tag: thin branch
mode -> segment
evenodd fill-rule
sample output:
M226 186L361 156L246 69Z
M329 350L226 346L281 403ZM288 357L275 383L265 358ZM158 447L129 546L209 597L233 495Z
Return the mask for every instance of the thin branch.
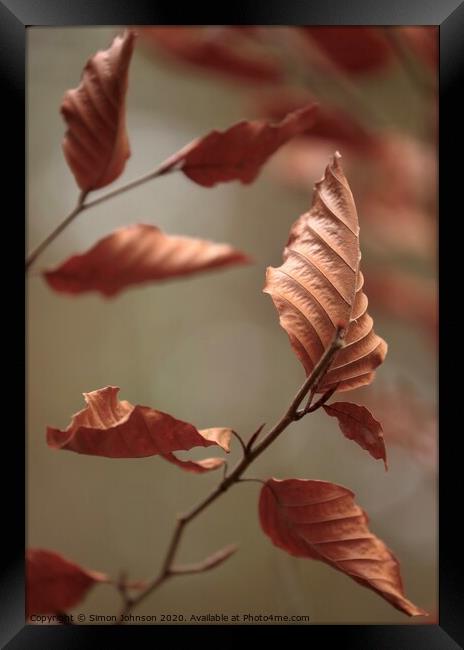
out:
M238 546L234 544L226 547L208 557L201 562L183 565L176 565L171 567L170 572L171 576L190 574L204 572L216 567L225 561L238 550Z
M248 442L246 446L246 453L248 454L249 452L252 448L258 437L265 425L265 423L263 423L263 424L259 426L257 430L253 433Z
M66 218L47 236L45 240L41 242L31 254L27 257L25 265L26 272L37 258L49 245L84 209L83 205L88 192L81 192L78 199L76 206Z
M248 454L247 453L247 447L244 442L240 435L235 431L233 430L231 430L232 435L238 440L240 444L244 455Z
M38 257L54 240L78 215L85 211L110 199L137 187L151 180L166 174L177 170L168 159L155 169L114 190L111 191L91 201L84 202L90 191L80 193L76 206L68 216L63 220L27 258L25 265L26 271Z
M345 329L338 327L331 344L325 351L311 373L306 379L283 415L260 443L243 457L229 475L225 477L211 493L187 513L178 517L161 569L157 576L148 584L146 588L125 605L120 613L120 624L127 614L176 573L173 571L175 558L185 527L210 505L214 502L234 484L240 481L242 475L252 462L265 451L290 424L298 419L298 409L304 399L313 386L320 381L328 370L337 353L345 345L343 340Z

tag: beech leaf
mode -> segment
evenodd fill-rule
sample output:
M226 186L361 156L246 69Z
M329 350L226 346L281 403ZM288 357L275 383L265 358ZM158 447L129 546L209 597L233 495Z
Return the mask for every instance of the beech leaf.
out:
M222 132L215 130L189 144L166 161L161 168L166 172L178 169L195 182L206 187L211 187L218 183L238 180L245 184L251 183L258 175L263 164L282 146L295 136L307 131L314 123L317 110L315 103L287 114L280 122L274 124L266 121L242 121Z
M340 428L345 437L358 443L362 448L367 450L373 458L384 460L385 470L387 467L386 452L383 433L381 424L375 419L366 407L352 403L346 402L337 402L323 407L327 414L338 419Z
M360 268L359 226L357 213L353 197L339 160L341 156L337 152L326 169L323 179L316 183L311 209L294 223L283 255L284 263L279 268L268 267L264 292L270 294L279 314L280 323L287 333L293 348L309 375L332 340L338 326L345 327L345 347L338 352L329 370L317 388L317 392L324 392L339 382L338 391L348 390L370 383L374 376L374 370L385 359L387 344L374 333L372 319L367 312L367 298L363 291L363 278Z
M68 610L78 604L85 596L90 588L97 583L110 582L109 578L105 574L89 570L81 567L56 552L44 549L31 548L26 551L26 614L28 618L34 614L54 614Z
M262 529L275 545L294 556L320 560L349 576L365 587L373 590L399 610L411 616L428 614L405 598L398 560L382 541L369 531L367 514L353 501L354 494L345 487L324 481L292 479L283 480L269 479L260 492L259 513Z
M134 458L158 455L164 456L180 450L187 450L197 446L207 447L216 445L228 452L231 435L231 430L226 428L216 428L200 431L190 424L177 419L168 414L145 406L133 405L126 401L118 401L119 387L109 386L83 395L88 406L74 415L68 427L63 431L51 427L47 427L47 442L50 447L72 451L83 454L113 458Z
M228 244L218 244L205 240L187 237L167 235L153 225L137 224L121 228L100 240L85 253L74 255L55 268L44 272L44 276L48 284L56 291L71 294L78 294L91 291L96 291L107 297L114 296L128 286L153 281L159 281L181 276L186 276L206 270L251 262L248 257Z
M117 36L107 50L97 52L85 65L79 86L65 94L61 107L61 112L68 126L63 145L64 154L79 187L85 192L104 187L113 181L121 174L130 155L130 150L125 121L125 100L128 84L128 71L134 47L135 33L127 29L122 36Z

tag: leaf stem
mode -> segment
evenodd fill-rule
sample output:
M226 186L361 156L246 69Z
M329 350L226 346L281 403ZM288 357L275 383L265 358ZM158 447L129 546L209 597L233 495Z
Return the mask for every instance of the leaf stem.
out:
M319 383L328 370L337 353L344 345L344 329L338 327L330 345L325 351L311 373L306 379L298 391L285 412L279 420L263 439L241 459L229 475L225 477L211 493L185 514L178 517L161 569L155 578L150 581L145 589L129 601L125 602L120 614L120 624L124 623L122 618L127 614L176 573L174 566L174 560L186 526L223 494L233 485L241 481L241 476L254 460L264 452L291 423L298 420L298 408L312 387ZM197 573L203 571L195 565L197 570L186 572ZM203 570L207 570L208 566Z

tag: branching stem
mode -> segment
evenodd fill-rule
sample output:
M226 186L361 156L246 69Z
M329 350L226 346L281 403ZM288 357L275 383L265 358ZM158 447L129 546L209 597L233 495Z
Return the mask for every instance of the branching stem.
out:
M149 181L176 170L168 159L155 169L97 198L91 201L86 202L89 191L81 192L76 205L72 211L37 247L26 259L25 267L27 271L39 256L55 239L78 215L85 211L110 199L120 195Z
M180 573L175 571L174 561L183 533L188 524L197 517L233 485L241 481L241 476L254 460L264 452L291 423L300 419L298 410L301 403L314 386L319 385L334 359L337 353L344 345L343 337L345 333L342 328L338 328L331 343L322 356L295 396L284 414L263 439L263 440L245 454L228 476L224 477L217 487L205 498L185 514L179 516L170 541L159 573L148 583L147 587L130 600L126 600L120 613L120 620L121 624L124 617L164 583L173 576ZM206 568L201 568L202 564L193 565L196 569L192 571L183 571L183 573L197 573L212 567L206 562Z

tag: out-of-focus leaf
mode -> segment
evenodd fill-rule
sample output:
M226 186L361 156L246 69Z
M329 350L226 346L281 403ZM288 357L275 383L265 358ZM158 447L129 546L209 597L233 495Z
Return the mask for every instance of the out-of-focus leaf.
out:
M348 73L358 74L373 73L383 68L390 63L392 56L392 49L379 28L363 27L301 27L304 32L328 57L338 67Z
M275 82L281 79L282 71L267 53L258 48L248 36L250 32L246 32L230 27L181 27L166 26L141 28L139 31L143 41L157 50L165 53L174 59L205 70L222 74L230 79L242 82L255 83L264 83Z
M345 391L372 382L375 368L385 359L387 344L374 333L372 319L367 313L367 298L363 291L363 277L360 271L359 223L354 200L337 153L326 169L323 179L316 183L311 210L300 217L292 227L283 257L285 262L278 268L268 267L264 291L270 294L277 309L282 327L286 330L293 348L309 375L332 340L338 326L345 327L345 347L338 352L331 367L318 387L318 392L324 392L339 382L338 391Z
M250 262L249 258L228 244L217 244L209 241L187 237L166 235L153 225L137 224L118 229L98 242L85 253L72 256L54 269L43 272L44 276L49 285L56 291L71 294L78 294L91 291L97 291L108 297L114 296L128 286L143 283L165 280L181 276L187 276L200 272Z
M435 72L438 67L438 55L439 51L438 44L438 28L435 26L412 26L410 27L403 27L397 28L401 35L407 42L413 51Z
M345 487L324 481L291 479L283 480L269 479L260 491L259 512L262 529L275 545L294 556L320 560L357 581L361 585L373 590L396 608L410 616L427 615L425 612L406 599L397 559L384 543L369 530L367 514L354 502L354 494Z
M382 431L382 427L378 421L374 419L372 415L367 408L353 403L343 402L336 402L329 405L322 405L327 414L338 419L339 425L342 432L347 438L354 441L369 452L372 457L376 459L383 459L385 468L387 470L386 450Z
M68 126L63 145L64 154L79 186L84 192L104 187L113 181L121 174L130 155L130 150L125 121L125 101L128 84L128 71L133 51L135 35L133 31L125 31L123 35L115 38L109 49L97 52L87 63L83 71L80 85L66 93L61 106L61 112Z
M119 387L109 386L83 395L88 406L73 416L68 427L64 431L51 427L47 427L47 443L51 448L68 450L83 454L116 458L134 458L170 454L175 451L188 450L197 446L208 447L213 445L218 446L228 452L231 434L231 430L226 428L207 429L202 432L189 423L177 419L168 414L145 406L133 405L126 401L119 401L117 396L119 391Z
M312 127L302 135L312 140L319 140L331 142L332 150L349 148L352 152L361 155L371 157L377 152L378 137L368 132L363 125L350 115L340 109L326 105L319 105L315 121ZM280 85L271 92L258 94L255 104L260 114L275 120L282 119L286 114L314 101L314 97L305 92L299 92ZM311 142L307 142L308 154L311 154Z
M26 613L27 617L37 614L54 614L61 613L76 606L85 596L91 587L98 583L109 582L109 578L104 574L83 568L52 550L31 548L26 551Z

